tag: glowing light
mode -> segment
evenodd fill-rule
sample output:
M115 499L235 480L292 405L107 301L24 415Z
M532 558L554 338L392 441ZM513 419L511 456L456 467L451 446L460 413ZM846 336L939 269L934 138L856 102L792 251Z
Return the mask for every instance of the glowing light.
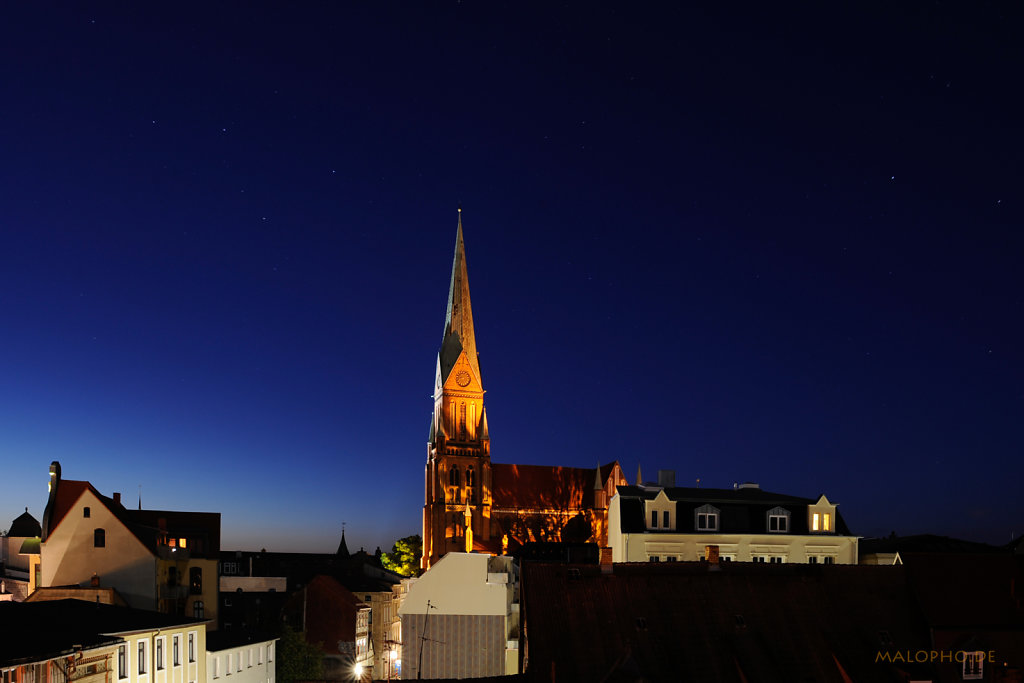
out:
M357 678L362 678L363 670L363 665L358 663L357 663L354 668L354 673Z
M397 651L393 650L389 653L390 660L396 660L397 658Z

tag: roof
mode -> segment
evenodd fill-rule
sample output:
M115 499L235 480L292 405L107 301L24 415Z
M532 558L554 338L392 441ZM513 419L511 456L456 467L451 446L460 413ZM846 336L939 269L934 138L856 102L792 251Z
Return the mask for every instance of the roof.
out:
M921 553L1005 553L1006 549L987 544L953 538L939 535L925 534L901 537L895 536L885 538L865 538L860 541L859 551L861 556L879 553L906 553L910 552Z
M1024 585L1024 557L1006 554L929 553L901 553L904 567L920 605L932 627L978 627L1024 629L1024 607L1020 600L1020 587Z
M28 512L28 508L25 508L25 512L17 517L12 523L8 532L8 537L36 537L41 535L41 527L39 522Z
M720 511L719 533L767 533L767 511L779 506L790 512L789 534L809 534L806 508L819 500L769 492L758 488L716 489L677 487L619 486L617 490L620 500L620 530L625 533L686 533L694 530L692 522L688 527L684 520L676 530L647 530L644 501L655 499L662 491L669 500L675 502L677 519L688 520L692 518L696 510L704 505L711 505ZM835 534L845 536L852 535L840 512L836 509Z
M439 355L442 383L447 379L461 352L465 351L469 363L478 382L482 383L476 346L471 303L468 280L468 273L461 220L461 209L459 209L457 236L446 312L444 333Z
M220 630L208 632L206 636L206 650L215 652L244 646L248 644L263 643L276 640L279 638L268 633L258 633L237 630L227 631Z
M532 510L547 509L587 509L593 507L593 495L596 469L592 468L579 468L555 466L506 464L492 463L492 509ZM614 461L599 468L602 481L607 482L617 466Z
M50 658L73 652L76 644L87 648L117 642L121 634L206 623L205 621L131 608L68 599L42 602L0 602L0 664L12 664Z
M922 623L901 567L692 563L615 565L609 574L596 566L523 563L521 584L523 629L531 672L560 681L636 680L795 681L903 681L895 664L875 662L884 632L898 650L929 649L928 628ZM915 666L914 675L928 672Z

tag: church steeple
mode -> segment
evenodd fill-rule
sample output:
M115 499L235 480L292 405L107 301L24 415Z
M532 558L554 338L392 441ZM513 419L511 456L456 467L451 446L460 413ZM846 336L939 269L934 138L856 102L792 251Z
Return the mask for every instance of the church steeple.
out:
M466 358L475 376L476 383L482 386L474 329L461 217L461 208L459 208L457 234L446 313L444 332L440 353L441 384L446 381L461 353L465 350Z

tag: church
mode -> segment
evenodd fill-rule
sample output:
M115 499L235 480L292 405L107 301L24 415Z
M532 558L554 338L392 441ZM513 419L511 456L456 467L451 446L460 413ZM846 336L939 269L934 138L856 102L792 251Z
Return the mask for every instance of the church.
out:
M442 342L437 357L433 394L434 404L428 436L423 517L423 569L429 568L448 552L477 552L500 555L531 541L593 542L603 549L608 547L608 505L618 486L627 484L618 461L591 469L560 466L492 463L490 456L490 437L474 327L460 208Z

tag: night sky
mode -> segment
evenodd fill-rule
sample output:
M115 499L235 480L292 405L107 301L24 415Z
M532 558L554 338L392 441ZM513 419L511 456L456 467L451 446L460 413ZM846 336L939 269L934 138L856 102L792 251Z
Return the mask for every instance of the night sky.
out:
M460 204L494 461L589 467L618 458L628 478L674 468L678 484L724 487L747 480L792 496L829 495L856 535L937 533L1002 544L1024 531L1024 276L1024 97L1024 16L1018 3L709 3L723 8L533 3L21 3L0 7L0 530L27 507L41 521L50 461L60 460L67 479L83 479L145 507L222 512L223 548L334 552L345 521L349 547L373 549L420 530L431 394Z

